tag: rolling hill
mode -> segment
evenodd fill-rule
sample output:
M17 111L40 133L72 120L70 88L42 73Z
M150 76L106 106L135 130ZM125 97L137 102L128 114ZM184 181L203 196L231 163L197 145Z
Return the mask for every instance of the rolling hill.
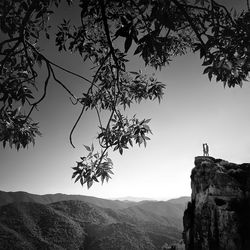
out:
M0 192L0 199L2 206L0 206L0 246L4 249L78 249L101 250L124 249L135 250L143 249L148 250L160 249L166 243L171 245L177 242L181 239L183 210L180 206L181 202L174 203L170 201L164 202L145 201L141 202L129 202L113 201L85 196L74 196L61 194L40 196L21 192L14 193Z
M89 196L79 195L68 195L59 193L53 194L49 194L41 195L33 194L21 191L15 192L8 192L0 191L0 206L10 203L15 202L34 202L43 204L47 204L60 201L73 200L78 200L90 203L98 206L115 209L119 209L128 207L133 202L125 202L117 200L111 200L98 198Z

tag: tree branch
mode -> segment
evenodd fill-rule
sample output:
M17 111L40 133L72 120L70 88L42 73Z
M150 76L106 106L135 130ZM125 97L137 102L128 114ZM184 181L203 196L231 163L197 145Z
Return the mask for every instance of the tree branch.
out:
M28 21L38 2L37 0L33 0L23 19L19 31L20 36L19 37L17 41L10 51L5 57L2 61L1 64L0 70L0 74L2 74L2 72L4 65L13 52L14 52L21 42L23 39L24 41L24 36L25 26L26 26Z
M110 49L112 56L116 65L116 66L118 70L119 66L117 58L115 54L115 51L111 40L110 35L107 19L105 11L104 0L99 0L99 1L101 8L102 18L104 26L104 28L107 39Z
M75 147L72 140L72 136L74 131L82 116L85 109L86 105L83 105L80 113L75 123L70 132L70 137L69 135L70 143L71 144L74 149Z
M69 90L70 89L66 87L65 84L64 84L57 78L56 77L54 71L51 66L50 64L50 69L52 73L54 80L66 90L75 100L77 100L77 96L76 98L75 95Z
M50 63L46 63L48 74L48 75L45 81L44 87L44 91L42 96L39 100L32 104L31 104L32 106L27 116L26 117L25 121L27 121L27 120L30 116L33 110L46 96L47 92L47 88L49 81L49 80L51 76L51 68L49 64Z
M202 46L205 48L205 44L201 37L201 36L198 31L191 18L186 11L182 4L179 3L178 0L171 0L176 6L181 11L188 22L195 33Z
M213 0L212 1L214 5L216 5L224 10L227 14L227 15L232 23L233 24L235 24L235 22L232 17L227 8L224 6L220 4Z

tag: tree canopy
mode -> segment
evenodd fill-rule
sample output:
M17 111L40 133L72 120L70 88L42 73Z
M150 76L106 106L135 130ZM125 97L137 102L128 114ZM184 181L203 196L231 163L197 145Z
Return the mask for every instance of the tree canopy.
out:
M71 145L74 147L72 135L84 112L91 110L96 113L98 120L97 128L98 132L97 140L100 147L100 151L95 151L93 144L85 147L87 153L81 159L73 169L73 178L90 188L94 182L109 180L112 170L112 161L108 156L108 149L117 150L122 154L124 150L136 144L146 146L150 134L149 119L139 120L136 116L130 117L125 116L124 110L128 109L134 103L139 103L143 100L161 100L166 86L157 80L154 75L145 75L141 71L135 72L127 70L129 61L128 52L140 56L147 65L160 69L170 63L177 56L183 55L190 51L199 53L204 69L203 73L228 87L242 86L243 82L247 80L250 67L250 12L248 0L245 9L239 13L213 0L67 0L68 8L77 5L80 10L78 24L64 18L59 27L53 27L49 20L50 15L55 15L62 0L2 0L0 4L0 26L1 30L0 53L0 140L5 148L7 143L18 150L26 147L31 143L35 143L36 136L41 135L37 121L33 121L32 114L43 101L47 94L47 87L50 82L56 82L66 91L74 105L81 106L81 111L73 126L69 136ZM84 63L92 63L93 78L89 79L85 76L77 74L55 63L43 53L41 39L44 35L48 39L53 39L59 52L80 54ZM87 90L80 94L73 93L70 83L61 81L56 74L55 68L80 78L86 82ZM46 71L44 76L39 69L40 65L45 65ZM109 114L107 121L102 118L102 111ZM37 81L40 76L44 77L42 85ZM35 98L35 91L41 93L40 98ZM116 40L120 40L123 46L117 46ZM52 36L50 31L58 29Z

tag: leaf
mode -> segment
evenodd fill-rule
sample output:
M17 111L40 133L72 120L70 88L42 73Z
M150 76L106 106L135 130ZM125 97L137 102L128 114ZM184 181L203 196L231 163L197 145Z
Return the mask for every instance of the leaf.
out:
M211 81L213 73L213 71L210 71L208 74L209 80Z
M136 50L135 49L134 55L139 54L143 49L144 48L143 45L139 45Z
M93 180L91 178L88 182L87 180L87 184L88 190L93 184Z
M206 66L211 64L213 62L213 58L212 57L210 58L209 59L205 61L204 59L204 62L202 64L202 66Z
M129 139L129 143L131 146L132 148L133 146L133 144L131 139Z
M107 158L107 161L110 163L112 163L112 160L109 158Z
M93 176L92 178L95 182L99 182L96 176Z
M81 176L80 182L83 187L84 182L82 177Z
M115 39L114 37L115 40L118 36L124 37L127 37L129 33L129 28L131 27L128 26L124 26L126 27L122 27L116 31L115 35Z
M210 66L206 68L205 69L203 72L203 74L206 74L212 71L214 69Z
M123 148L121 147L119 147L119 152L122 156L123 152Z
M148 119L144 121L144 123L148 123L152 120L150 119Z
M125 41L125 53L127 53L127 52L131 46L132 42L132 36L128 36Z
M91 152L91 148L89 146L83 145L87 151Z
M76 183L81 177L80 173L75 180L74 184L75 183Z
M105 179L105 175L101 175L101 179L102 185Z
M205 51L204 47L200 47L200 59L206 55L206 51Z

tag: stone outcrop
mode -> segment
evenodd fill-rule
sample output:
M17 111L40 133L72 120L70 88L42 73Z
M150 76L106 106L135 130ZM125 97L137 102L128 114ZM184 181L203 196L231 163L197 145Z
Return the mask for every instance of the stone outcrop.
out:
M186 250L245 250L250 249L250 164L245 163L239 165L219 159L215 159L211 157L205 157L199 156L195 158L195 167L192 171L191 178L192 196L187 208L184 213L183 221L184 225L183 239L184 239Z

